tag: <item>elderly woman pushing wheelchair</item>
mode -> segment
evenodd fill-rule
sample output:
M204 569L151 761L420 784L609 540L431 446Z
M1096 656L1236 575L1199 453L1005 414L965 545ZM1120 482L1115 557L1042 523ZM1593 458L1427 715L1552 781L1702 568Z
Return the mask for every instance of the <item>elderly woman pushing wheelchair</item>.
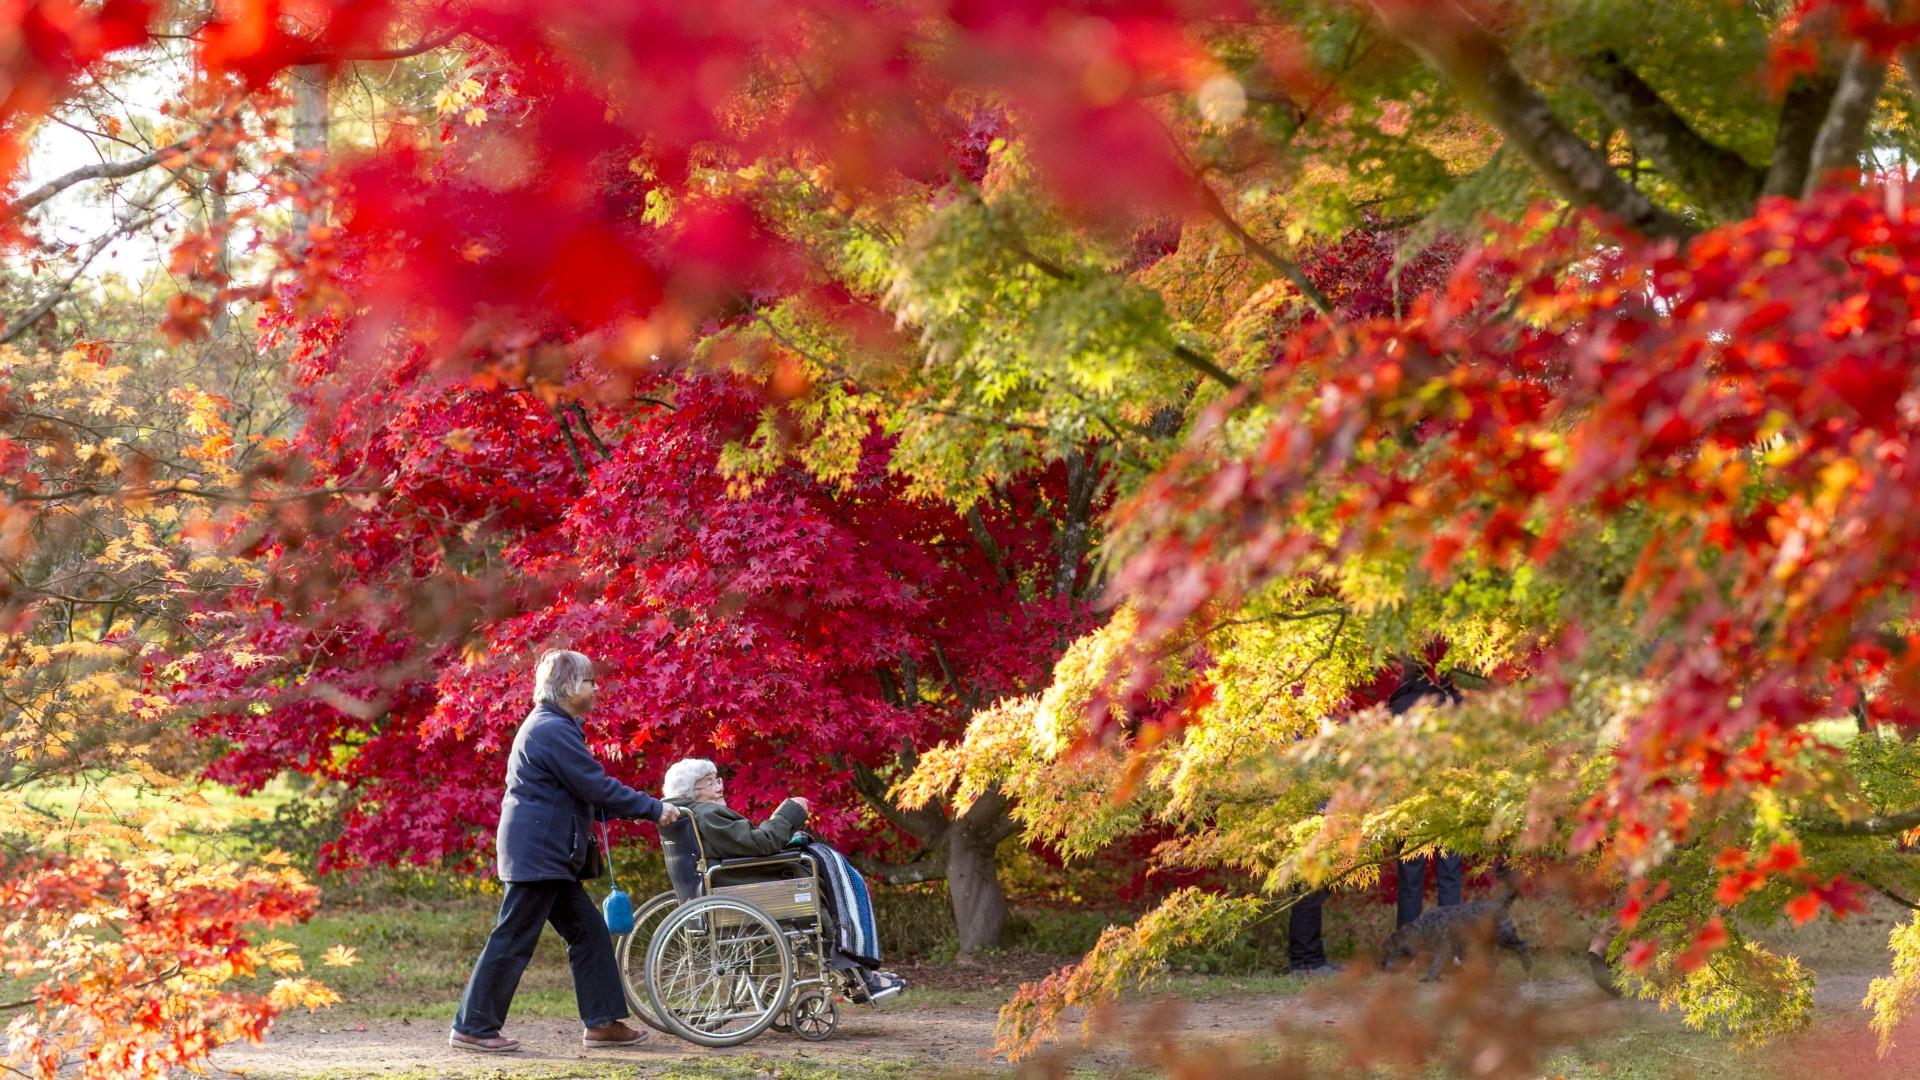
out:
M843 963L835 966L848 974L847 997L857 1003L883 1001L900 993L907 985L898 975L878 970L878 940L865 881L837 851L800 831L811 809L806 798L791 797L784 800L767 820L758 825L728 806L724 780L711 760L686 758L669 766L661 785L663 800L690 813L705 859L718 860L767 856L793 846L801 849L813 861L826 888L827 908L835 923L838 948Z
M534 676L533 707L516 734L509 757L497 837L497 871L506 886L496 924L470 977L448 1040L454 1048L486 1052L515 1051L520 1043L499 1033L509 1006L545 923L551 923L565 940L583 1027L582 1043L588 1049L627 1046L641 1041L645 1034L621 1022L629 1015L608 928L580 882L588 873L592 821L596 818L640 818L671 826L681 811L610 777L586 746L583 724L597 697L591 660L577 652L557 650L541 656Z

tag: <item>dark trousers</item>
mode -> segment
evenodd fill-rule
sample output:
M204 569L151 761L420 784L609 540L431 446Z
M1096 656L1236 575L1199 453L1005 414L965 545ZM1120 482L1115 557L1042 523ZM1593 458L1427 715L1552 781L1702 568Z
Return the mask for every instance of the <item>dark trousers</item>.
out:
M1404 926L1419 917L1423 908L1425 884L1428 857L1423 855L1399 860L1396 928ZM1461 904L1463 879L1462 857L1458 854L1441 851L1438 855L1438 861L1436 870L1438 907Z
M1296 970L1316 967L1327 963L1322 934L1322 910L1329 893L1323 889L1317 889L1306 893L1289 909L1288 942L1289 967Z
M628 1012L610 936L602 916L579 881L508 882L494 928L470 976L452 1028L459 1033L484 1038L498 1036L521 977L534 952L544 924L550 922L566 943L580 1017L586 1026L596 1027L626 1018Z

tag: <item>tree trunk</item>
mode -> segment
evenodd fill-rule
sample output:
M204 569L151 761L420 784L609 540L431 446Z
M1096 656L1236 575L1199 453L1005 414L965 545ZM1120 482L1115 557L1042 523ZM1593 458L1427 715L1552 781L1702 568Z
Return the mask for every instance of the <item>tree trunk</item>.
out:
M958 952L963 958L979 950L998 947L1008 916L1006 897L998 873L996 852L998 841L969 829L964 817L951 825L946 850L949 891L958 933Z
M293 100L292 137L298 161L296 167L304 179L310 181L325 170L329 138L329 74L325 65L302 65L291 70L290 77ZM295 197L291 241L294 252L304 252L308 245L308 233L314 216L313 191Z

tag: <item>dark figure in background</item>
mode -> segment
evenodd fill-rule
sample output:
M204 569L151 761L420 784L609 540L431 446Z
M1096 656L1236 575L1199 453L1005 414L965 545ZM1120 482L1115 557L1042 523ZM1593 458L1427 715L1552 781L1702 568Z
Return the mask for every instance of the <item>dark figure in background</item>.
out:
M1404 928L1421 916L1423 907L1428 856L1418 855L1397 860L1398 883L1396 929ZM1388 706L1393 715L1401 715L1418 706L1444 706L1460 703L1460 692L1445 681L1436 682L1423 675L1415 675L1402 683L1388 699ZM1437 850L1437 906L1444 908L1462 903L1463 872L1461 855Z
M589 861L588 845L594 818L641 818L669 825L682 811L612 779L587 748L582 723L597 697L590 660L578 652L548 651L535 670L534 707L517 732L509 757L497 839L497 872L506 887L496 923L471 974L448 1040L454 1048L488 1052L517 1050L519 1042L499 1034L520 979L547 922L565 939L587 1049L639 1043L644 1034L620 1022L629 1014L606 922L581 884Z
M1289 974L1312 977L1336 974L1342 970L1341 966L1328 960L1325 953L1323 937L1323 908L1329 893L1324 889L1313 889L1302 894L1289 910L1288 931Z

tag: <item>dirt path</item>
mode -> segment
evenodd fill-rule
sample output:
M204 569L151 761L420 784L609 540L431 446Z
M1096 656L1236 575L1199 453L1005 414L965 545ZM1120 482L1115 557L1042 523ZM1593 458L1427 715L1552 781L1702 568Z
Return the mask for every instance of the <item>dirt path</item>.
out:
M988 1059L996 1014L994 1005L917 1005L907 1000L884 1009L854 1008L842 1013L840 1028L829 1042L814 1044L771 1031L741 1048L703 1050L654 1032L642 1046L589 1052L580 1046L577 1020L526 1016L509 1023L508 1034L522 1040L522 1050L511 1055L481 1055L449 1048L444 1023L426 1021L353 1021L330 1015L290 1018L276 1027L263 1047L227 1047L214 1054L215 1067L259 1080L328 1076L486 1077L603 1075L608 1065L620 1064L622 1074L644 1076L681 1062L718 1062L729 1058L794 1060L829 1068L837 1063L911 1062L934 1074L943 1069L960 1074L1005 1073L1005 1063ZM1336 993L1320 990L1299 995L1238 995L1185 1002L1179 1029L1185 1038L1199 1042L1272 1031L1278 1021L1294 1031L1333 1026L1352 1012L1351 1005ZM1857 1006L1871 976L1834 973L1821 980L1817 1001L1828 1019L1802 1040L1825 1060L1854 1060L1874 1074L1872 1042ZM1557 978L1530 981L1515 988L1527 999L1582 1003L1610 1026L1678 1025L1647 1004L1601 1000L1583 979ZM1124 1066L1130 1059L1124 1049L1105 1045L1077 1059L1077 1065L1098 1068ZM1122 1011L1122 1025L1139 1021L1150 1006L1139 1002Z

